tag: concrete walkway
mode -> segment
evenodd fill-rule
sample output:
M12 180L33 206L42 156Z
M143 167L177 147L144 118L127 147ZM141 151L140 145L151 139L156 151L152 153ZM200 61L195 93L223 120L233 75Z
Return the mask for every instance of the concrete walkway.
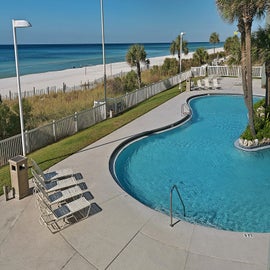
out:
M248 234L218 230L184 222L180 222L171 229L169 217L148 208L125 193L115 182L109 171L109 160L112 153L117 146L127 138L143 131L161 127L178 121L181 117L181 104L185 102L187 98L203 91L192 91L178 96L77 153L60 162L51 170L70 167L76 172L81 172L87 185L94 197L94 201L102 208L101 212L67 228L56 234L51 234L49 230L38 222L39 212L35 205L35 196L29 196L19 201L15 199L5 202L3 196L0 199L0 270L59 269L69 270L111 269L123 270L138 269L156 270L160 269L211 270L222 269L240 270L269 270L269 252L270 234ZM221 82L223 91L218 89L217 93L242 93L241 86L236 83L236 79L228 79L224 78ZM256 81L254 85L254 92L259 95L264 93L260 86L260 81Z

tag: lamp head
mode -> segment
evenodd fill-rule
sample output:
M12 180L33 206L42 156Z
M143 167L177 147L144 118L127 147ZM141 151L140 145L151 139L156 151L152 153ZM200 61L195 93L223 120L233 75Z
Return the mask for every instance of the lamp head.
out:
M27 21L25 20L12 20L13 29L14 28L25 28L33 26Z

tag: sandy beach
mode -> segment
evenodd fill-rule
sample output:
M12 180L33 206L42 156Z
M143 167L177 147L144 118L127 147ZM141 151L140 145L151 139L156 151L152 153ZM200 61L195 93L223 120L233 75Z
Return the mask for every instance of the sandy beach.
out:
M103 70L103 65L96 65L94 66L90 66L79 68L68 69L59 71L55 71L42 73L25 75L20 77L21 83L21 91L33 91L33 89L47 89L45 88L50 87L62 88L64 83L69 87L76 86L86 82L91 82L98 79L102 78L104 73ZM0 79L0 93L2 97L8 96L10 91L12 93L17 93L17 88L16 77ZM132 68L125 62L118 62L116 63L111 63L106 65L106 71L107 77L123 72L130 72ZM166 56L150 58L150 67L156 65L162 65L165 58L174 58L178 56L167 55L169 56ZM193 52L187 55L183 55L183 59L187 59L192 58ZM209 54L213 53L213 49L206 50ZM216 51L222 51L224 48L216 48ZM142 63L142 67L144 66Z

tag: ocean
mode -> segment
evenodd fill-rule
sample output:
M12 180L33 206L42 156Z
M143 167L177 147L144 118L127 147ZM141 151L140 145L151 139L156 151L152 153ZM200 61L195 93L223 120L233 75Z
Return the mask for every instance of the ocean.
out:
M18 45L19 64L20 74L22 75L67 69L102 64L102 48L101 44L37 44L35 45ZM0 78L12 77L16 76L15 68L14 51L13 45L0 45ZM123 62L125 61L125 56L129 48L132 44L127 43L118 44L114 43L112 44L105 44L106 59L106 63ZM147 58L170 55L170 43L145 43L144 46L147 54ZM189 52L193 52L200 47L207 49L213 48L213 44L206 42L190 42L188 44ZM222 47L224 43L220 42L216 47Z

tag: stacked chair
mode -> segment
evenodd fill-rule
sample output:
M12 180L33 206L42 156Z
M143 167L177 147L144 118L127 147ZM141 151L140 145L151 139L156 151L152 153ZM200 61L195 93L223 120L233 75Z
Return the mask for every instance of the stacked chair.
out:
M93 198L92 194L88 190L85 183L82 181L82 177L78 177L69 169L61 171L56 171L53 173L45 174L33 159L31 171L33 176L34 189L34 193L36 196L36 201L40 211L40 221L49 228L52 233L55 233L72 224L86 218L91 214L101 211L101 208L95 203L90 202Z
M205 90L212 89L212 86L211 86L208 78L205 78L204 81L204 88Z
M36 160L31 159L32 166L35 171L43 178L45 182L50 181L57 179L67 178L74 175L73 170L69 169L58 170L53 172L44 173L35 161Z
M210 89L221 89L221 85L219 83L217 78L209 78L207 77L203 79L203 84L202 82L199 78L197 81L197 89L209 90Z
M213 85L214 89L221 89L221 86L218 81L217 78L213 78Z

